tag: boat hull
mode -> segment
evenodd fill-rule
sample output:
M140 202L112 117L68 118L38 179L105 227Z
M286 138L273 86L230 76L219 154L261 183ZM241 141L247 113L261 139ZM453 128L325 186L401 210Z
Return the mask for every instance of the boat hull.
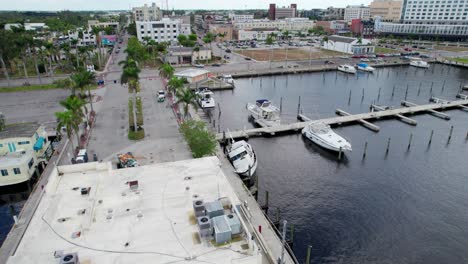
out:
M257 168L258 162L256 157L255 155L255 160L253 165L252 166L249 173L249 170L243 171L237 171L236 169L236 173L240 175L240 176L247 177L252 177L255 173Z
M305 137L317 145L325 149L335 152L339 152L340 150L340 146L328 144L328 143L312 133L306 131L302 131L303 136ZM341 151L344 151L348 149L345 149L341 148Z
M356 72L355 68L354 71L349 69L338 68L338 71L345 72L343 73L355 74Z
M371 67L365 67L367 68L359 67L358 66L358 70L364 71L367 72L373 72L375 69Z

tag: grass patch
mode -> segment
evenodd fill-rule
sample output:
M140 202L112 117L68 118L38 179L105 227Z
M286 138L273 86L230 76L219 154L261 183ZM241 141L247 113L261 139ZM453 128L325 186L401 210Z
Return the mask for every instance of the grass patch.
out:
M433 49L448 51L455 52L459 52L468 51L468 47L463 47L447 46L437 46Z
M46 90L57 89L61 89L61 87L57 87L57 85L53 84L44 84L40 85L31 85L27 86L9 87L1 87L0 89L0 93L18 92L31 91Z
M375 52L376 54L387 53L394 53L398 50L386 48L380 47L375 47Z
M141 97L136 97L136 110L137 126L140 127L143 125L143 114ZM134 123L133 106L133 100L131 97L128 101L129 115L129 127L133 130Z
M235 50L234 52L251 58L258 61L270 61L270 57L272 61L285 61L286 59L291 60L308 60L309 58L314 59L319 59L324 57L328 57L341 56L346 54L340 52L329 50L314 48L310 52L309 48L305 49L297 48L288 48L286 53L286 49L282 48L272 49L259 49L239 50Z
M180 130L184 136L192 152L192 156L195 158L200 158L205 156L209 156L214 154L217 142L216 143L215 135L207 130L204 122L200 121L188 120L181 125Z
M468 64L468 58L451 58L448 60L454 61L459 63Z
M128 139L133 140L140 140L144 138L145 137L145 133L144 129L140 127L137 131L134 131L130 129L128 133Z

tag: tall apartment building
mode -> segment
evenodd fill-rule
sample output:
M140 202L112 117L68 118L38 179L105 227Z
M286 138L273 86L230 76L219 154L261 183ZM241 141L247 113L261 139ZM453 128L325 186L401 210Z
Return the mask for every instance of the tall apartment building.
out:
M157 7L155 3L152 3L149 7L146 3L144 6L140 7L136 7L132 8L132 10L133 16L135 21L157 21L162 19L162 12L158 6Z
M382 21L396 22L400 21L401 14L403 2L402 1L384 0L375 0L369 5L370 9L371 17L380 17Z
M370 18L370 8L366 6L362 5L358 6L348 6L345 8L344 15L344 20L348 22L350 22L354 19L360 19L365 20Z
M468 25L468 0L429 0L404 0L401 18L404 24L429 24L452 25Z
M269 6L268 17L270 20L274 20L286 18L292 18L297 17L298 13L297 12L297 4L292 4L288 7L276 7L276 4L270 4Z

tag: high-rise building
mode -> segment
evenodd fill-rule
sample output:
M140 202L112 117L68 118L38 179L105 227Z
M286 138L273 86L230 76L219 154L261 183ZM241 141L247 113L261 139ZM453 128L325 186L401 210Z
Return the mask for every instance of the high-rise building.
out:
M348 22L350 22L354 19L359 19L366 20L370 18L370 8L366 6L362 5L358 6L347 6L345 9L344 16L344 20Z
M268 17L270 20L274 20L286 18L292 18L297 17L297 4L292 4L288 7L276 7L276 4L270 4L269 6Z
M144 37L148 37L156 42L168 42L177 41L177 37L179 34L188 35L191 33L190 28L190 24L183 23L182 19L176 19L164 18L158 21L136 21L137 38L142 42Z
M421 0L404 0L401 18L404 24L430 24L453 25L468 25L468 0L439 0L435 1Z
M377 16L381 17L382 21L398 22L400 20L403 1L385 0L375 0L369 5L370 9L371 17L377 17Z
M146 4L144 6L140 7L134 7L132 10L133 16L135 21L157 21L162 19L162 12L158 6L157 7L155 3L152 3L151 7Z
M328 20L343 20L344 18L345 8L341 8L329 7L325 10L323 17L323 19Z

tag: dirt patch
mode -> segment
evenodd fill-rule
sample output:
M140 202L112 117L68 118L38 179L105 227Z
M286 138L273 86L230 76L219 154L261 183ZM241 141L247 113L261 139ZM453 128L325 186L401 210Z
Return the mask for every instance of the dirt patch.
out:
M262 49L240 50L235 50L236 53L249 57L258 61L268 61L271 59L273 61L297 60L308 60L309 58L314 59L318 59L326 57L338 56L343 55L343 53L321 49L313 48L309 51L308 49L291 48L286 49Z

